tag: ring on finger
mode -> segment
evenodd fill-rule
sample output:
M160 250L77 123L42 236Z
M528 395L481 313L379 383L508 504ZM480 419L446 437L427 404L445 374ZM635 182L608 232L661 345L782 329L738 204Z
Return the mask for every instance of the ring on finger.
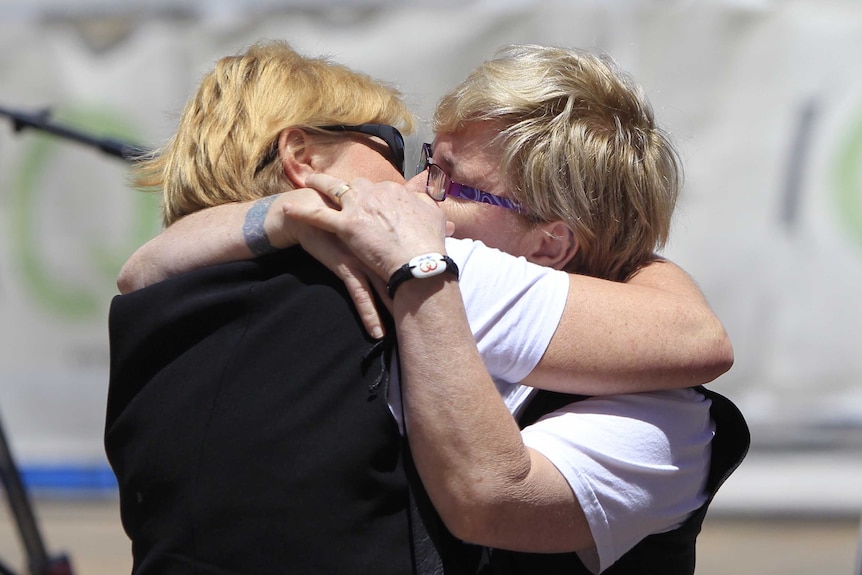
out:
M339 200L340 200L343 195L348 191L352 189L350 185L346 183L342 183L340 189L334 193L334 197Z

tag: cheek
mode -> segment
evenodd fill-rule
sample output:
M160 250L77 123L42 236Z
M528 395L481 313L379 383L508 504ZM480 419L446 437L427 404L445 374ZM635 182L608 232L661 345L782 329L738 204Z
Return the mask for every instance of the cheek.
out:
M471 206L455 201L449 198L439 204L447 219L455 224L454 237L461 238L482 239L481 227L481 214L477 213Z
M426 194L427 173L424 171L415 175L407 181L406 186L410 192ZM444 210L445 214L445 206L441 206Z
M365 178L373 182L378 182L389 181L404 184L405 180L401 174L391 163L381 158L366 162L356 171L358 176Z
M455 224L454 237L478 240L489 246L517 256L525 255L523 243L525 238L525 231L512 214L500 208L471 202L459 202L448 199L440 204L449 220Z
M378 182L389 181L401 184L407 183L405 179L399 171L387 160L378 154L375 154L376 157L369 158L365 163L362 176L374 182Z
M341 154L326 172L347 182L356 177L364 178L374 182L390 181L402 184L406 181L398 170L385 158L377 152L361 144L356 144L349 147L345 152Z

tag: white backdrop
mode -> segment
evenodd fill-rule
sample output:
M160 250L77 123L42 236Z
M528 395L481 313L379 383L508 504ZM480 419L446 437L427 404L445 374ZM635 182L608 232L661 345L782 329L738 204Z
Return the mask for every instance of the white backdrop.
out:
M471 3L367 2L231 2L35 2L0 2L0 107L31 112L50 107L58 119L92 132L155 146L172 132L176 116L202 74L219 58L261 38L283 38L308 55L324 54L397 85L420 116L428 119L438 97L502 44L531 42L592 48L610 53L644 85L659 118L678 142L686 164L686 185L667 255L685 267L699 282L731 334L737 355L734 368L713 385L739 402L755 429L755 445L779 447L858 445L862 421L862 129L862 5L854 1L717 2L475 2ZM31 131L18 133L0 116L0 418L22 466L105 467L101 439L108 365L106 317L118 267L133 249L159 229L154 199L125 188L125 164L100 152Z

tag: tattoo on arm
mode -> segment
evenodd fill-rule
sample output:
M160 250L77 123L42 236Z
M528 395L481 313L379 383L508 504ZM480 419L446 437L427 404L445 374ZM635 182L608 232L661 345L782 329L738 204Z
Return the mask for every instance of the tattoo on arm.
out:
M262 198L254 203L247 213L245 219L243 226L243 234L246 244L252 253L256 256L262 256L279 250L271 244L267 235L264 224L266 216L271 205L277 197L277 195L273 195Z

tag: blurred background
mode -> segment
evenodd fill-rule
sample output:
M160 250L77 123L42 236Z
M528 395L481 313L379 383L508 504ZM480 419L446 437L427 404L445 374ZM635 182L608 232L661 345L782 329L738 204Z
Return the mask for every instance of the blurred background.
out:
M325 55L398 86L421 119L429 119L438 98L505 43L533 43L582 47L609 53L644 86L660 122L672 133L685 161L686 185L666 254L694 275L727 328L735 345L736 364L712 386L737 401L752 426L751 455L718 495L703 532L698 574L851 573L856 562L862 495L862 117L862 3L851 0L582 0L550 1L278 0L0 0L0 112L0 177L0 424L23 476L51 551L67 551L80 573L128 573L129 547L118 521L115 486L101 446L108 372L107 315L118 269L131 252L159 230L157 198L127 188L125 163L101 150L31 129L16 132L7 112L51 113L50 119L90 134L154 148L172 133L183 103L216 60L263 38L283 38L306 55ZM12 516L0 502L0 562L23 570L24 562ZM431 134L425 125L408 143L414 152Z

